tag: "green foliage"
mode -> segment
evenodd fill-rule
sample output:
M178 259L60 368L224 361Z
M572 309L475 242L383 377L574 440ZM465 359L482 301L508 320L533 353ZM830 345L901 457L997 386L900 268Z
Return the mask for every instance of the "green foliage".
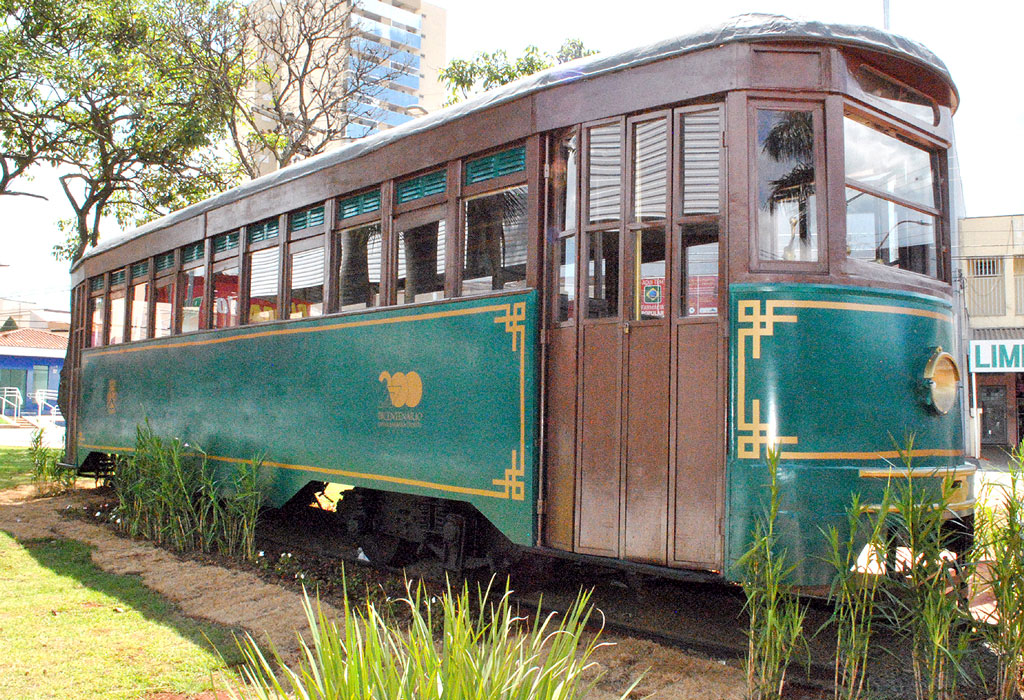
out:
M932 479L923 482L913 477L911 453L914 439L910 437L900 453L908 477L903 481L892 485L890 524L887 547L890 576L885 588L888 599L884 608L894 629L909 634L912 650L912 665L917 700L952 700L956 695L956 687L963 673L962 664L970 641L960 603L961 588L969 572L964 571L961 563L950 558L944 537L943 521L949 508L952 491L949 478L937 487Z
M597 53L585 47L580 39L567 39L555 55L543 52L535 45L528 45L520 56L511 59L505 50L499 50L492 53L479 52L471 59L453 59L439 74L449 91L448 105L465 99L472 94L506 84L561 63Z
M21 447L0 447L0 490L15 487L32 481L33 463L28 451Z
M173 20L162 0L4 0L8 19L0 28L0 75L6 78L0 91L0 143L3 147L5 170L42 161L59 167L61 184L73 212L68 233L73 234L72 244L62 246L65 256L75 259L97 241L102 217L112 215L123 225L139 222L166 212L169 208L207 196L231 183L233 175L220 167L214 149L223 129L219 105L222 98L185 59L172 33Z
M581 638L590 615L589 595L585 593L560 617L538 613L532 624L515 613L508 590L493 601L489 589L478 593L479 604L473 605L466 585L459 594L449 589L439 600L430 596L419 586L402 601L408 609L408 626L402 630L370 600L364 609L353 609L346 595L340 628L306 597L304 603L312 646L301 637L302 658L296 669L286 667L276 648L268 659L249 635L241 644L246 661L241 673L254 695L262 700L290 698L323 698L371 700L549 700L572 700L583 697L598 679L582 680L591 665L590 659L598 644L596 635L588 641Z
M836 635L834 699L857 700L868 692L866 673L879 587L882 579L876 571L882 566L886 543L887 518L890 506L890 492L887 488L881 503L876 506L869 506L861 502L859 495L855 495L847 512L847 530L841 534L838 527L830 526L824 533L828 541L827 562L836 570L830 594L834 607L830 621L835 627ZM861 562L857 559L862 551L866 553L866 560Z
M981 629L982 635L997 657L996 696L999 700L1013 700L1019 692L1024 692L1022 673L1024 669L1024 442L1014 450L1009 463L1007 483L994 485L990 492L990 501L995 500L996 504L976 509L974 559L978 564L979 585L991 593L995 606L994 614Z
M770 476L769 502L767 512L757 519L749 548L739 559L736 565L741 571L741 582L746 599L746 608L749 618L747 654L744 663L747 680L747 697L751 700L767 700L771 698L781 698L787 669L794 652L804 642L803 627L806 611L788 581L793 569L787 562L785 550L780 550L779 537L776 528L780 504L778 481L779 452L769 449L768 464Z
M74 468L64 467L59 464L62 453L61 449L45 447L44 442L44 430L36 429L31 436L27 453L32 465L32 481L36 488L37 495L42 496L54 495L68 491L74 487L76 476Z
M253 559L255 555L255 531L264 497L261 475L261 458L236 464L229 479L221 479L203 452L193 453L178 439L164 440L154 434L148 424L138 427L135 453L129 459L120 461L115 470L113 484L118 501L116 523L125 533L168 545L179 551L218 552Z

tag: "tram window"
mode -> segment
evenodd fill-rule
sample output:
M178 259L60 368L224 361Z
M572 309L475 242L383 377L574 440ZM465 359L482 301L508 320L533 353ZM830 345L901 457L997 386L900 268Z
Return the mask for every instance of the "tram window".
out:
M854 78L861 89L868 94L877 98L889 106L903 111L911 116L931 124L937 124L937 112L934 101L920 93L905 86L865 65L861 65L854 72Z
M158 338L172 335L172 308L175 286L173 276L156 280L155 287L154 326L154 337Z
M819 245L817 225L816 176L815 152L816 138L813 112L809 110L776 110L758 109L757 114L757 225L759 256L762 261L814 262L819 260Z
M276 320L278 316L278 290L280 277L279 256L278 246L257 250L249 254L249 299L248 322L255 323Z
M397 270L397 303L401 304L444 299L446 262L445 253L446 243L445 239L446 225L444 220L439 220L412 227L398 233Z
M589 161L588 194L588 223L593 224L620 221L621 214L622 147L619 124L606 125L589 129L589 140L588 157Z
M130 340L134 341L146 339L148 335L149 307L149 285L146 281L132 285L130 297L130 319L131 323L130 332Z
M97 347L103 345L104 307L104 298L100 296L89 298L89 308L88 317L90 320L89 347Z
M213 272L213 328L226 328L238 325L239 319L239 269L236 263Z
M635 124L633 128L634 143L633 148L633 220L643 222L664 220L666 216L668 156L667 130L668 126L667 120L665 118Z
M340 288L339 295L341 310L345 311L379 306L379 301L382 261L382 248L381 227L379 221L371 224L347 229L340 232L341 263L338 276Z
M588 235L589 246L587 253L587 282L586 317L592 319L618 317L619 261L619 237L617 231L598 231Z
M551 173L550 184L550 207L551 217L549 223L550 228L558 232L576 229L578 146L578 134L573 133L556 140L554 147L554 151L550 166Z
M632 234L635 236L633 308L633 319L638 321L665 318L666 288L666 242L665 229L661 227L643 229Z
M844 123L847 218L847 255L852 258L870 261L935 277L937 273L936 240L938 211L936 200L933 169L934 157L929 152L846 117Z
M495 290L525 288L527 249L527 187L524 185L465 201L465 235L463 242L462 296L483 294Z
M722 140L721 111L718 107L712 109L683 113L681 121L682 136L680 140L681 154L682 216L695 215L718 214L720 210L720 192Z
M563 322L573 319L575 310L576 270L576 235L570 235L558 240L557 272L558 300L555 315L555 322Z
M201 266L182 272L182 304L180 308L181 330L184 333L198 330L206 326L205 271Z
M682 249L681 262L683 283L681 289L681 306L683 316L699 316L714 315L718 313L719 267L719 231L717 222L686 223L681 227L680 244Z
M125 296L126 292L124 289L110 293L110 320L108 341L110 345L123 343L125 340L124 326L125 318Z
M324 251L322 246L293 253L289 256L290 300L289 318L302 318L323 315Z

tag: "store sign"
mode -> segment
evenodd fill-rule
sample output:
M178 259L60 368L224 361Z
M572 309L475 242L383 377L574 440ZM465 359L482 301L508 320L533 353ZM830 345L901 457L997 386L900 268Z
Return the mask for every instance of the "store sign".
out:
M980 373L1024 372L1024 340L979 340L970 342L969 363L969 371Z

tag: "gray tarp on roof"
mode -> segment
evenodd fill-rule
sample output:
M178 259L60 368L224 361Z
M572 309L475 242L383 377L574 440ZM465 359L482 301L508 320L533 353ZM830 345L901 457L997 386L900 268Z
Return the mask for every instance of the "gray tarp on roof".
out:
M82 260L110 249L157 229L185 220L252 195L377 150L402 138L545 89L700 50L735 42L758 41L805 41L856 46L900 57L940 73L955 91L949 72L941 60L925 47L917 42L870 27L795 20L779 15L748 14L735 17L723 24L614 54L599 54L559 65L473 97L457 104L271 173L104 242L87 253Z

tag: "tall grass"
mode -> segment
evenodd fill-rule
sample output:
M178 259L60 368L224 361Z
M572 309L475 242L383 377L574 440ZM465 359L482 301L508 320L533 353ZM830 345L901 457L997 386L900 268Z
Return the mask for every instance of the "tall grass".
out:
M31 435L27 452L32 465L32 480L38 496L49 496L63 493L74 487L76 475L74 469L62 467L59 462L63 450L45 446L43 429L36 429Z
M181 551L218 552L252 559L255 555L254 535L264 496L261 486L261 458L255 456L252 461L238 463L229 479L218 479L216 471L202 451L188 451L180 439L165 440L154 434L148 423L138 427L135 454L118 462L112 482L118 499L116 523L129 535L145 538Z
M780 502L777 478L779 457L775 450L769 449L768 458L770 485L768 509L756 522L751 543L748 549L738 560L749 619L747 655L744 662L747 681L747 697L751 700L764 700L781 697L787 669L794 651L804 641L803 628L806 610L788 582L794 567L787 563L785 550L780 549L779 537L776 531Z
M590 615L589 596L583 593L562 616L538 614L532 624L515 614L508 589L492 602L489 589L480 593L478 605L471 602L467 585L458 594L450 589L438 600L426 594L421 586L407 591L408 624L400 629L369 600L364 609L351 608L346 595L340 628L305 596L304 606L308 622L310 645L300 636L302 657L296 668L288 668L275 648L268 659L249 635L240 644L246 661L241 672L249 687L242 696L253 695L261 700L330 698L336 700L573 700L584 697L599 677L584 680L584 674L592 667L591 657L598 644L596 635L587 642L582 636ZM440 639L434 637L439 627Z
M834 605L831 620L836 629L834 700L858 700L870 691L867 685L867 666L881 578L876 574L882 563L879 559L886 548L885 538L890 501L890 490L886 489L881 504L873 507L863 503L856 493L847 512L846 532L842 534L836 526L830 526L824 533L828 542L826 559L836 572L829 595ZM865 561L860 560L862 551L866 556Z
M969 640L959 594L965 573L958 568L963 562L954 562L949 556L943 534L943 522L948 513L951 500L951 484L948 478L937 489L934 483L920 483L912 477L911 440L900 453L909 477L892 486L891 526L889 545L891 574L886 585L887 597L886 609L893 625L910 635L916 700L950 700L955 697L958 683L963 675L961 663L967 652Z
M997 657L996 696L997 700L1013 700L1019 692L1024 694L1024 609L1024 443L1012 452L1008 467L1009 483L994 485L990 494L998 499L999 503L976 509L974 558L979 562L978 579L993 597L994 613L981 627L982 635Z

